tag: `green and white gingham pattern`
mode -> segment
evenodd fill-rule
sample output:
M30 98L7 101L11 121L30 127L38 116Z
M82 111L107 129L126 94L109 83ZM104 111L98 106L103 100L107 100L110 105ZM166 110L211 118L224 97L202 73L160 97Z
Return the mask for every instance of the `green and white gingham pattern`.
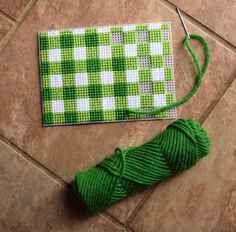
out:
M144 24L70 29L56 30L39 32L40 64L43 108L43 125L100 122L140 119L172 118L176 117L176 108L172 109L155 116L151 116L127 115L126 109L137 109L148 110L169 104L175 100L175 86L173 74L173 57L171 37L170 23L153 23L149 24Z

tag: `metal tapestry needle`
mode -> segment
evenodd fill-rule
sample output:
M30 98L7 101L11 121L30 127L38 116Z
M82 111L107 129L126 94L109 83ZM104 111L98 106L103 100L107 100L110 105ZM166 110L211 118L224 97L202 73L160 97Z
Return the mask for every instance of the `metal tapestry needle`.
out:
M184 22L183 18L178 7L176 7L178 15L179 15L181 22L188 37L190 37L186 26Z

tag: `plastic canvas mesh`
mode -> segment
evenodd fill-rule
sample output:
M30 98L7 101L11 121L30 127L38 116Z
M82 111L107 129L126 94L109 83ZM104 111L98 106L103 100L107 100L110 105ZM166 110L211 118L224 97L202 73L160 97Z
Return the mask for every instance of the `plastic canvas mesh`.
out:
M148 111L158 107L168 105L175 100L175 88L173 64L173 54L170 23L159 23L113 26L55 30L39 32L40 67L41 79L43 119L43 125L64 124L74 124L98 122L106 122L128 120L150 120L164 118L176 118L176 108L172 109L154 116L148 115L134 115L126 113L126 109L140 109Z

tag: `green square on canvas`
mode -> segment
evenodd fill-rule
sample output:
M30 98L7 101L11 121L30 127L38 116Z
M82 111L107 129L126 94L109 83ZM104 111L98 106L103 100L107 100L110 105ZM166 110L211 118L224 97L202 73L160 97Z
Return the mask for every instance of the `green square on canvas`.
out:
M74 46L75 48L80 47L85 47L85 35L74 35Z
M114 45L111 47L112 53L112 57L117 58L126 56L125 55L125 50L123 45Z
M101 46L110 45L111 44L110 33L100 33L99 36L99 45Z
M141 56L150 56L150 44L148 43L140 43L142 44L138 44L138 54L139 58Z
M99 37L97 33L86 33L85 36L85 43L86 47L95 47L99 45Z
M74 38L71 31L62 31L60 35L60 48L73 48L74 46Z
M127 44L136 44L137 42L137 35L135 34L138 34L134 31L126 31L128 32L124 32L124 43Z
M87 71L88 73L95 72L100 72L101 68L100 61L101 60L97 58L93 58L91 59L87 59L86 63L87 67Z
M153 96L150 94L145 94L141 95L141 102L142 108L152 108L153 106Z
M161 42L162 40L162 31L160 29L156 29L154 30L150 30L149 34L150 38L150 42Z

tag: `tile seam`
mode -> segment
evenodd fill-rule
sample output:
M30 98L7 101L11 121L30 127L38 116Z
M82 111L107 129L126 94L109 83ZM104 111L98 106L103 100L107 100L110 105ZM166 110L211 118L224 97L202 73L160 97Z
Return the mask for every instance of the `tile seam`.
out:
M203 113L199 120L198 120L201 125L203 124L210 115L214 109L215 108L226 93L227 91L233 83L233 82L236 78L236 69L226 82L223 89L218 93L215 101L213 101ZM152 194L158 186L155 186L153 189L147 190L139 204L136 206L132 213L130 217L128 218L126 223L127 227L131 229L130 226L133 221L138 214L149 199L150 198Z
M212 112L214 109L218 104L232 84L236 78L236 68L229 78L225 83L214 99L211 103L203 113L199 120L199 122L201 125L205 122L208 117Z
M102 211L104 212L98 212L97 214L102 217L106 220L112 224L117 228L122 231L126 231L126 229L123 223L118 220L120 219L118 219L106 211Z
M2 136L1 134L0 136L0 143L1 143L11 150L17 155L29 164L31 165L38 171L45 176L58 185L66 191L73 193L73 189L71 185L67 182L61 178L55 173L45 166L31 156L16 145ZM125 228L122 222L121 222L116 218L105 211L97 214L102 217L112 224L116 227L124 230Z
M38 161L21 149L16 145L7 139L2 136L0 136L0 141L5 145L30 164L34 166L36 169L66 190L71 192L71 186L57 175ZM136 216L140 211L144 205L148 200L157 187L157 186L148 190L147 190L143 197L135 208L131 215L124 224L121 222L115 217L106 212L102 213L102 217L106 218L109 221L114 221L116 222L116 227L118 227L117 224L118 225L122 228L127 226L127 228L131 229L129 227L132 222ZM203 124L215 107L226 93L227 91L230 87L235 79L235 72L234 72L229 79L225 85L225 89L224 87L220 94L220 97L216 98L218 99L212 103L203 114L203 115L199 120L201 124ZM111 217L113 219L108 219Z
M0 142L16 153L17 155L29 164L33 166L35 168L41 173L46 176L51 180L53 181L62 187L63 189L68 190L70 187L70 185L57 175L52 171L46 167L38 161L24 151L16 145L7 139L0 135Z
M0 16L9 22L13 24L17 24L17 21L12 17L6 13L2 10L0 8Z
M187 20L188 22L192 24L196 27L201 30L208 35L213 39L219 43L228 50L235 54L236 52L236 48L233 44L223 37L218 34L208 27L196 19L185 11L180 8L182 16L185 18L185 22ZM156 0L164 6L173 11L177 15L176 9L176 5L175 5L167 0Z
M13 19L14 21L13 26L7 34L3 39L3 40L0 44L0 56L1 54L8 43L11 39L15 33L16 31L24 20L33 7L37 1L38 0L31 0L26 6L19 18L16 20L9 16L7 14L0 10L0 15L5 15L5 18L8 18L8 21L12 22Z

